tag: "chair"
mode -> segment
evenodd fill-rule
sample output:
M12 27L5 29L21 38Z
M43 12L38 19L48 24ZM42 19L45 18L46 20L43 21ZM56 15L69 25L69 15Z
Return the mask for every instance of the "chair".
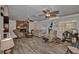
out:
M79 49L71 46L66 47L68 48L66 53L78 54L79 54Z
M17 30L13 30L14 34L18 37L16 38L20 38L25 37L25 34L24 33L19 31L20 30L15 29Z
M4 54L12 53L12 48L14 47L14 43L12 38L4 38L6 39L2 39L1 42L1 50L4 51Z

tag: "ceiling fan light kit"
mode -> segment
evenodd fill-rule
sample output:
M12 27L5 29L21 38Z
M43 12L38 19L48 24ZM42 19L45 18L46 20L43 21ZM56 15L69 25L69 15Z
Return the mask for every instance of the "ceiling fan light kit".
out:
M60 18L61 17L51 17L53 18L49 18L49 20L56 20Z

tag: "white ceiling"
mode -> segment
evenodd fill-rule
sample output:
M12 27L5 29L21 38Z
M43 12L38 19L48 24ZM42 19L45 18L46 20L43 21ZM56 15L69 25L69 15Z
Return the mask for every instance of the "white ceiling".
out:
M40 14L41 12L42 14L42 10L45 8L50 8L48 9L52 8L53 11L59 11L59 16L63 16L72 14L77 13L79 13L79 6L77 5L9 5L9 15L11 19L15 20L27 18L28 16L34 20L43 20L45 18L43 17L44 18L39 17L35 18L37 17L32 17L34 14L36 16Z

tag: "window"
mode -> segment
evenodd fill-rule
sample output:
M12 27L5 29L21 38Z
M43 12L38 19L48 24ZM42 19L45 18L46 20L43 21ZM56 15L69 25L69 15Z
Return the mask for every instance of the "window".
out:
M71 20L73 21L69 20L71 21L60 22L59 25L59 29L61 32L67 30L69 30L73 28L76 28L76 22L77 24L76 20Z

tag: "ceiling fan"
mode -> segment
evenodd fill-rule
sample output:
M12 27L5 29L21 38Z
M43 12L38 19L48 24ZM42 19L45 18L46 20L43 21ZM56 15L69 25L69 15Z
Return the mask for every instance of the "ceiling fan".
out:
M53 11L49 9L44 9L43 11L42 9L42 14L38 15L39 16L45 16L43 17L47 18L57 17L57 14L59 14L59 11Z

